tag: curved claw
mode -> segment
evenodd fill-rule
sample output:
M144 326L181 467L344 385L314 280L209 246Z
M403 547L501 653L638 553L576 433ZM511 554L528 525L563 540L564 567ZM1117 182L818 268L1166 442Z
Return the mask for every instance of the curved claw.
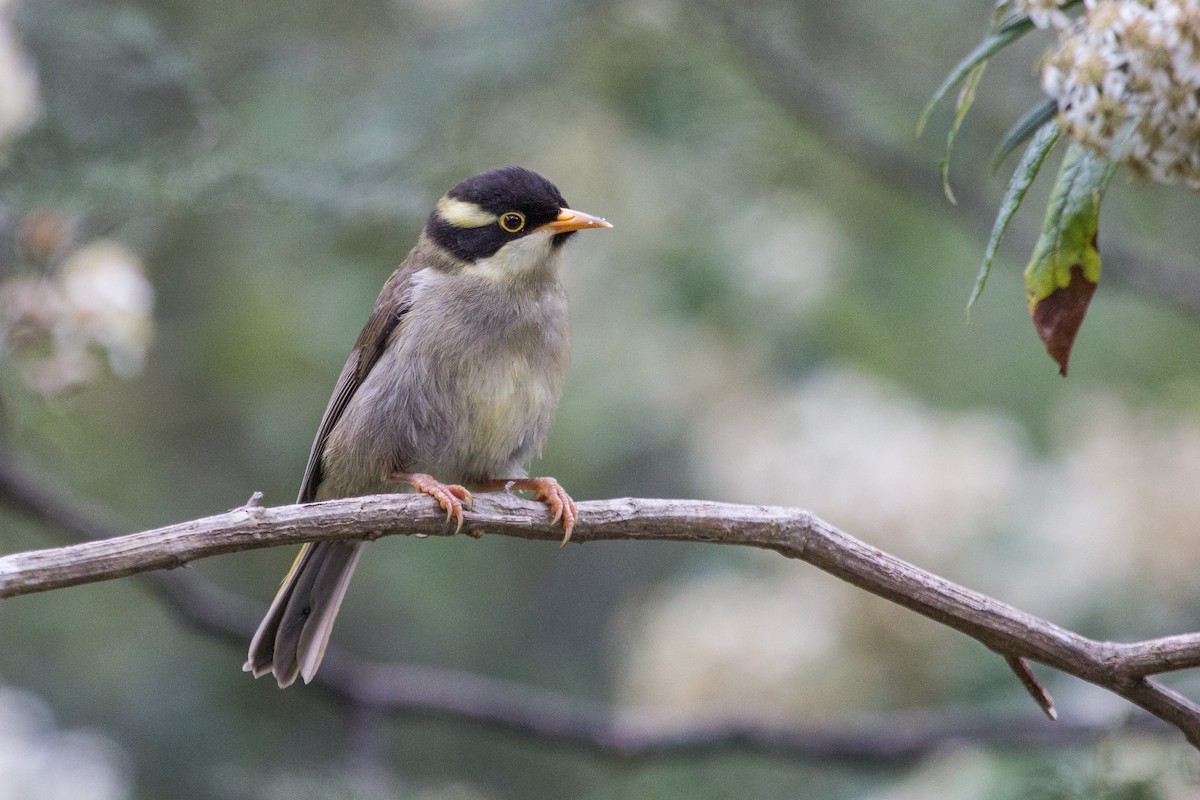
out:
M577 508L573 500L562 486L554 478L548 477L524 479L525 486L518 484L518 488L525 488L534 491L533 500L545 502L549 507L553 515L551 524L558 524L560 520L565 533L560 546L565 546L570 539L578 517Z
M434 498L442 509L446 511L446 523L454 518L456 522L455 535L461 531L463 524L463 501L470 509L473 505L473 496L463 485L442 483L429 475L421 473L396 473L389 476L389 480L409 483L420 493L427 494Z

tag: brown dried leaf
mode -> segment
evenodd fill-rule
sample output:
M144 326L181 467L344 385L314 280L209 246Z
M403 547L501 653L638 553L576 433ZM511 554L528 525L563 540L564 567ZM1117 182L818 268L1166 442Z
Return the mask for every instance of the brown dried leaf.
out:
M1059 374L1065 377L1073 344L1097 285L1086 277L1081 266L1077 264L1070 266L1070 279L1068 285L1054 290L1046 297L1031 304L1031 312L1036 329L1048 352L1059 366Z

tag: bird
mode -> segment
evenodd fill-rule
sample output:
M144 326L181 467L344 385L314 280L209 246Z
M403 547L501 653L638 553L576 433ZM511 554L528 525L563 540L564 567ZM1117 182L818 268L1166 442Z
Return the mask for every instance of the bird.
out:
M529 169L512 166L488 170L460 182L437 201L411 251L386 282L339 376L313 441L297 501L302 503L396 491L414 491L432 496L461 530L464 504L472 503L471 491L526 490L546 505L568 542L579 515L573 499L553 477L528 477L526 464L541 452L560 399L571 350L567 295L558 276L563 245L579 230L613 227L605 219L572 209L552 182ZM365 542L337 540L304 544L252 639L244 669L258 678L271 673L282 689L299 677L311 683L323 657L336 617Z

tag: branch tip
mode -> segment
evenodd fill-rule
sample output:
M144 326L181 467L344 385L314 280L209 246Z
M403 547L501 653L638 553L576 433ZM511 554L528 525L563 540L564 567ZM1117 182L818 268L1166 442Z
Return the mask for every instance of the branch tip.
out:
M1014 656L1005 656L1005 661L1021 683L1049 720L1057 721L1058 715L1054 705L1053 697L1033 673L1028 661L1024 657Z
M247 510L262 509L263 507L261 502L264 496L263 492L256 490L243 505L231 510Z
M1002 656L1047 718L1056 719L1053 699L1031 671L1029 659L1103 687L1177 728L1193 746L1200 750L1200 704L1143 676L1200 667L1200 632L1124 644L1096 641L924 570L857 539L802 509L746 506L705 501L620 498L584 502L575 541L654 540L762 548L801 561L976 639ZM164 593L165 600L202 628L245 642L262 611L212 599L216 590L191 576L160 571L197 559L256 548L320 541L369 539L393 534L449 536L442 515L413 495L383 495L259 509L251 514L225 514L119 537L88 516L71 510L52 492L38 486L0 459L0 502L91 541L59 548L0 556L0 598L140 574ZM544 514L543 505L510 495L481 496L468 533L482 532L538 541L561 541L560 533L534 521ZM461 695L440 683L401 698L366 700L381 707L433 709L459 714L430 698ZM380 684L351 681L338 692L352 704L374 694ZM1060 724L1053 735L1023 723L1021 735L1062 739L1080 735L1081 726ZM338 682L333 660L327 659L326 675L317 679L327 686ZM527 726L543 738L558 738L545 727L536 722ZM355 659L350 674L358 673L362 661ZM505 701L506 710L523 706ZM603 746L623 751L626 744Z

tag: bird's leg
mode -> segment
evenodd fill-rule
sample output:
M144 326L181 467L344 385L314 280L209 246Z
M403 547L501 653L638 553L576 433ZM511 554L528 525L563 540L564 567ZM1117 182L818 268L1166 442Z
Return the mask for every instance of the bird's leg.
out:
M485 481L476 488L486 491L505 489L532 491L534 500L546 503L553 514L551 524L558 523L561 519L564 535L561 545L565 545L570 540L578 515L576 504L557 480L551 477L536 477Z
M407 482L419 492L432 496L446 512L447 522L453 517L456 521L456 534L460 531L463 524L463 504L464 500L469 508L473 501L471 494L464 486L456 484L446 484L425 473L407 473L398 471L389 475L387 480L393 482Z

